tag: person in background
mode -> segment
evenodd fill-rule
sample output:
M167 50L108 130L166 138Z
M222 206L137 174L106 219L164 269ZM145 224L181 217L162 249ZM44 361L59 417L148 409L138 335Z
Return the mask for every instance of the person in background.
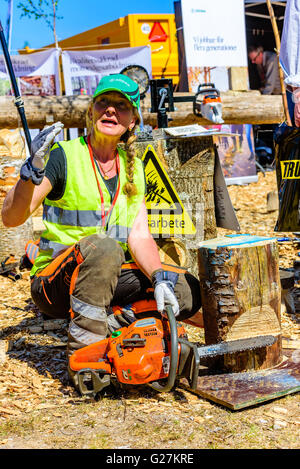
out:
M285 78L284 82L286 86L288 104L290 117L294 126L300 127L300 58L299 54L300 34L300 0L287 0L287 3L285 11L284 22L281 40L281 45L279 59Z
M255 45L249 47L248 54L249 59L251 63L256 65L258 73L260 78L261 84L260 90L262 94L267 95L276 95L281 94L281 88L279 74L278 62L277 53L269 51L264 51L263 46L253 46Z

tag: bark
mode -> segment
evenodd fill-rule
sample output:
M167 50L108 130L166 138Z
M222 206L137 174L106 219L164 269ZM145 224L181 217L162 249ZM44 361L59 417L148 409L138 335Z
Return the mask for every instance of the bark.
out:
M29 128L41 128L54 122L59 121L63 122L66 128L86 128L86 112L91 96L30 96L24 97L24 105ZM264 96L254 91L247 92L229 92L221 94L223 105L223 118L226 124L246 123L253 124L270 124L284 122L284 113L281 96ZM193 102L175 102L176 111L168 114L170 127L175 126L195 124L208 125L213 123L193 114ZM14 129L21 126L17 110L11 97L0 96L0 128ZM148 112L151 106L149 95L141 102L141 107L144 123L157 127L157 114ZM192 97L192 93L174 93L174 97L185 95Z
M278 262L278 253L276 241L267 239L260 241L251 236L241 235L233 238L225 238L212 240L201 243L198 251L199 259L199 274L203 307L203 314L205 333L205 340L207 344L266 335L274 335L277 340L272 346L225 356L216 365L227 371L237 372L252 369L264 369L276 365L281 360L280 289L280 282Z

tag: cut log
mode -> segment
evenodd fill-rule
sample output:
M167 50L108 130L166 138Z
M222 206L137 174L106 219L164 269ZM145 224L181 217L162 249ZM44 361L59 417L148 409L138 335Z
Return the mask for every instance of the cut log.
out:
M281 335L280 312L281 301L280 294L280 281L278 261L278 249L276 239L259 237L248 235L233 235L218 239L201 242L198 251L199 269L205 337L205 342L209 344L264 335L274 335L277 339L273 345L267 347L225 356L215 362L214 366L228 372L236 372L254 369L266 369L279 363L282 355L281 346Z
M276 191L272 191L267 194L267 210L268 212L272 212L278 210L279 208L278 192Z
M228 71L229 73L229 86L230 90L243 91L249 90L248 89L248 84L249 78L248 71L248 67L230 67Z
M24 102L27 121L30 128L38 129L57 121L64 123L65 128L86 128L86 113L91 96L30 96L24 97ZM223 118L226 124L232 123L267 124L284 122L284 115L281 96L271 95L262 95L254 91L249 92L233 92L221 93L223 108ZM212 122L194 115L192 102L175 102L176 111L168 114L170 119L169 126L177 126L198 123L202 125L210 125ZM21 125L17 110L11 97L0 96L0 129L15 129ZM148 112L151 106L149 95L141 103L141 107L144 123L157 127L157 114ZM181 96L193 97L193 93L174 93L174 97Z
M284 269L280 269L281 292L281 312L283 312L291 314L295 314L296 310L295 308L295 304L292 289L293 291L295 281L295 277L294 272Z

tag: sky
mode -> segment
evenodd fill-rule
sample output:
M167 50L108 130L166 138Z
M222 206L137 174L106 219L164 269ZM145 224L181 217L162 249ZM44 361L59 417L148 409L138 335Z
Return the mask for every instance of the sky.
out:
M139 0L115 0L112 2L105 0L59 0L57 14L64 18L57 21L57 30L58 40L61 40L130 14L147 13L174 13L174 0L153 0L146 2ZM35 20L36 19L21 18L21 11L17 6L21 0L13 0L13 14L11 48L11 53L14 54L26 44L32 48L39 48L54 42L53 33L46 23L43 19ZM0 0L0 19L5 30L8 6L7 0Z

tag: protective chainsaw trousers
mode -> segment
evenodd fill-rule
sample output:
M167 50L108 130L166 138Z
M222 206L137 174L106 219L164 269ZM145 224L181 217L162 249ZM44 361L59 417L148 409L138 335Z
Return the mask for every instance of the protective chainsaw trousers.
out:
M55 259L44 269L31 279L31 292L33 300L42 313L53 318L61 318L70 319L68 335L68 354L82 347L101 340L109 336L113 331L131 323L136 319L129 305L133 302L140 300L153 298L153 289L150 280L139 270L135 264L126 264L123 251L119 244L114 240L104 235L92 235L82 239ZM180 308L179 321L194 315L201 307L200 286L197 279L180 267L163 265L166 270L172 270L179 273L179 278L175 287L175 292ZM115 304L124 309L122 315L114 316L112 308Z

